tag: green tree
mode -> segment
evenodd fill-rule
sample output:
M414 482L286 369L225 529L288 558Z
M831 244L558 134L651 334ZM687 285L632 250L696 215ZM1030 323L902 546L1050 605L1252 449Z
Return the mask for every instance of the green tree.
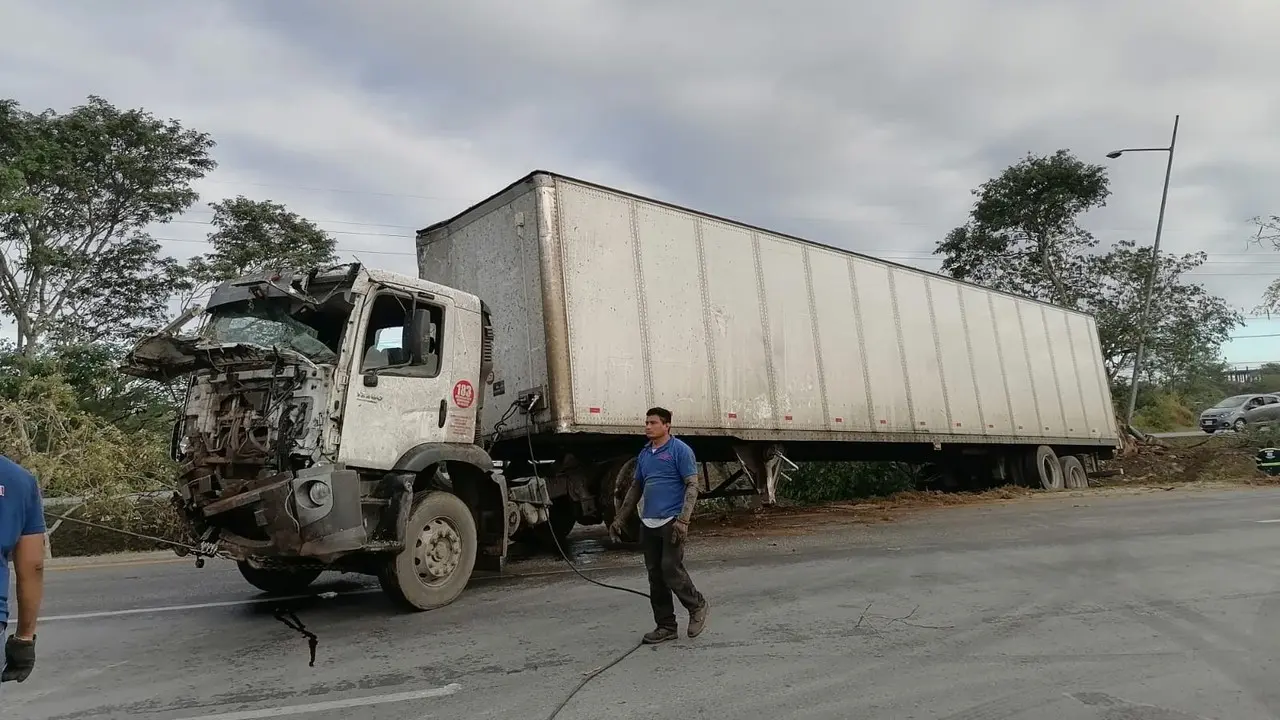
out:
M208 154L214 143L206 134L185 128L175 120L162 121L144 110L120 110L101 98L91 95L86 103L62 114L49 110L37 114L22 110L15 100L0 100L0 205L0 313L15 320L18 350L30 353L47 338L61 343L118 340L135 336L142 328L162 322L181 269L173 259L161 256L159 243L144 231L150 224L167 222L191 205L199 197L190 184L217 166Z
M1107 372L1113 382L1132 364L1141 328L1143 292L1153 264L1153 251L1126 239L1101 252L1096 239L1078 224L1083 213L1105 205L1109 192L1105 168L1080 161L1064 149L1049 156L1029 155L974 191L976 199L967 224L950 231L934 251L943 257L943 270L954 277L1094 314ZM1183 277L1206 260L1203 252L1177 256L1161 254L1153 296L1146 373L1149 380L1184 382L1213 371L1220 363L1219 347L1243 318L1223 301Z
M1104 167L1084 163L1063 149L1049 156L1028 155L973 191L976 199L967 223L950 231L934 252L943 256L942 270L954 277L1074 308L1079 298L1078 290L1088 275L1084 255L1098 243L1077 221L1080 215L1091 209L1104 206L1110 190Z
M1275 249L1280 250L1280 216L1259 216L1252 219L1257 228L1251 242L1264 246L1269 245ZM1280 279L1272 281L1265 290L1258 310L1267 313L1280 312Z
M211 223L215 229L207 236L214 250L189 261L185 269L192 284L187 290L186 305L203 295L218 283L248 274L276 269L316 267L335 262L336 241L314 223L287 209L284 205L268 200L256 201L239 196L210 206L214 213Z
M1185 385L1204 375L1220 372L1221 358L1219 349L1244 318L1223 299L1211 294L1198 284L1186 282L1183 277L1203 264L1208 257L1202 252L1179 255L1162 253L1153 291L1144 368L1148 380ZM1137 320L1142 314L1144 287L1149 280L1153 262L1151 246L1138 247L1131 239L1118 242L1105 254L1085 257L1086 280L1077 291L1080 301L1076 307L1095 315L1108 377L1114 382L1122 370L1131 366L1143 328Z
M119 347L100 343L89 345L49 345L28 353L19 353L11 343L0 348L0 398L17 399L31 383L55 377L66 386L79 410L96 416L126 431L145 430L168 433L177 407L176 391L181 389L121 374L117 368L124 351Z

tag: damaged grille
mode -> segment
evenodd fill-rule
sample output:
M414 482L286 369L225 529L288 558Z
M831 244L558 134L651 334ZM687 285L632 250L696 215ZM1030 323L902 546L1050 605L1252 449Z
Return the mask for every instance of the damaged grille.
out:
M212 373L195 376L187 403L180 451L184 467L178 488L191 517L201 519L201 508L258 486L280 473L301 470L321 460L322 417L329 379L322 371L288 365L252 371ZM233 510L219 515L217 524L249 538L262 539L257 519L247 507L244 512Z

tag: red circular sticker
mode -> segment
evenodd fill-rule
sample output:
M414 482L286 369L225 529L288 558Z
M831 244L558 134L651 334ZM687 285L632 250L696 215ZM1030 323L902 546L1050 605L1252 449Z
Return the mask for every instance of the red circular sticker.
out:
M452 392L454 404L458 407L464 409L468 408L473 404L475 392L472 384L467 380L461 380L455 384Z

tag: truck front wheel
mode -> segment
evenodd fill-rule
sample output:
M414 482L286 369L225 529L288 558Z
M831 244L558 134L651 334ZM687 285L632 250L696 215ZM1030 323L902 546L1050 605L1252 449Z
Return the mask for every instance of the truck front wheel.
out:
M400 604L414 610L429 610L449 604L463 592L472 574L477 556L477 527L471 511L461 499L449 492L431 491L416 496L406 529L404 551L384 563L378 574L381 587L387 595Z
M299 593L306 589L321 574L321 570L297 570L256 568L241 560L237 565L240 572L244 579L257 589L272 595L283 595Z

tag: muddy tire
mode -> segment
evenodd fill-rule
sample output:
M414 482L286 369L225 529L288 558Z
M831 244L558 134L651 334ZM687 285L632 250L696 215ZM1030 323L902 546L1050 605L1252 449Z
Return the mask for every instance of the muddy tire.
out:
M558 556L562 548L566 553L568 537L576 525L575 504L570 497L560 497L553 501L549 514L550 518L548 522L536 527L539 544L546 550Z
M1052 448L1045 446L1039 446L1032 452L1028 454L1028 466L1026 470L1027 478L1033 486L1037 485L1046 490L1059 490L1064 488L1064 478L1062 470L1062 466Z
M636 459L632 457L612 464L603 481L602 494L606 509L603 514L606 526L612 523L616 517L634 478ZM625 543L634 544L639 542L641 523L639 516L639 507L627 519L624 524L624 533L621 539Z
M1088 487L1088 477L1083 465L1079 458L1075 456L1065 456L1060 459L1064 487L1068 489L1083 489Z
M255 568L242 561L236 564L242 576L252 586L270 595L287 595L301 593L322 574L320 570L299 570L265 569Z
M478 550L477 527L471 511L462 500L453 494L441 491L430 491L416 495L405 533L405 550L384 562L378 573L381 588L392 600L410 610L424 611L450 604L465 590L474 569Z

